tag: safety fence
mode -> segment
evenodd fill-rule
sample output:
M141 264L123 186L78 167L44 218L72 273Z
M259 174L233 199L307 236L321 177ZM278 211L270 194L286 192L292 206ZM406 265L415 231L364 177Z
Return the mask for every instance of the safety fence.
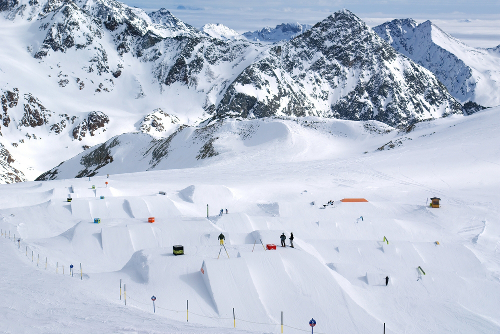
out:
M186 321L189 322L189 316L194 315L203 318L218 320L227 320L228 322L232 322L233 328L236 328L236 322L239 321L246 323L271 327L277 327L281 326L281 333L284 333L284 328L292 329L303 332L310 332L310 330L301 329L299 328L284 324L283 321L283 311L281 314L282 324L269 322L267 323L252 321L236 317L236 313L233 307L233 317L216 317L204 315L190 311L189 310L189 302L190 301L186 300L186 310L175 310L162 307L158 306L154 306L158 309L179 314L180 313L186 313ZM125 300L129 300L133 300L136 303L151 307L151 304L141 301L135 298L131 298L128 293ZM314 333L323 334L327 334L322 332L314 331ZM225 326L223 327L230 328L230 326ZM127 302L125 301L125 306Z
M165 308L157 305L155 306L153 300L153 309L159 309L167 312L171 312L179 314L186 312L186 322L189 322L189 316L193 315L201 318L205 318L217 320L223 320L232 321L233 328L236 328L236 322L239 321L245 323L266 326L268 327L281 328L281 333L284 333L285 328L291 329L302 332L309 332L311 331L287 325L283 321L283 312L281 312L281 323L277 323L269 322L265 323L261 322L253 321L236 317L235 309L233 307L233 317L219 317L209 316L190 311L189 310L189 300L186 300L186 310L177 310ZM35 258L35 252L30 247L30 246L22 242L20 238L16 239L16 236L9 231L1 229L0 232L1 233L0 237L12 239L17 245L19 250L21 251L25 250L25 255L29 258L31 254L32 263L34 263L36 258L37 267L44 267L46 271L48 267L48 257L45 257L45 262L40 263L40 255L37 253ZM126 284L123 285L123 296L122 294L122 281L120 278L120 291L119 298L124 301L124 305L127 305L127 300L132 301L135 303L147 306L148 308L152 305L134 297L132 298L126 290ZM65 266L63 265L59 266L59 262L56 262L56 274L60 273L65 275ZM83 280L83 272L81 262L80 265L80 279ZM67 267L71 270L67 273L72 276L74 275L73 268ZM313 331L313 333L322 334L326 334L325 332ZM221 327L232 328L229 326L223 326ZM385 332L385 322L384 324L384 334Z
M32 247L22 241L21 238L16 238L15 234L3 229L0 229L0 237L7 238L11 240L16 244L19 251L22 252L24 251L27 258L31 258L31 262L34 263L36 262L37 267L47 270L50 266L48 256L40 257L40 253L35 251ZM82 281L83 279L83 272L82 265L83 264L79 263L79 272L75 273L74 270L75 269L73 265L65 266L62 262L56 261L57 262L52 262L52 266L54 266L57 274L61 274L65 275L67 273L71 276L79 276Z

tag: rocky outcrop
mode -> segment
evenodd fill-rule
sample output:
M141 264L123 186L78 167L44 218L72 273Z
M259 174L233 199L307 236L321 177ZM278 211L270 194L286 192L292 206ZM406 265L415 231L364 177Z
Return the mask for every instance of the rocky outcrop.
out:
M140 125L140 132L147 133L153 135L157 135L161 134L166 131L170 130L174 126L180 123L179 118L173 115L170 115L159 108L151 113L144 117Z
M95 136L99 131L106 132L106 126L109 122L109 117L101 111L93 111L88 113L87 117L80 122L72 131L73 138L81 141L86 135Z
M11 121L10 117L8 113L9 109L16 107L19 101L19 90L15 88L14 87L12 91L6 91L1 95L0 99L2 107L2 113L0 114L0 118L2 121L3 126L8 127ZM1 131L0 134L1 136Z
M24 95L25 102L24 105L24 113L20 121L18 126L30 127L35 128L49 123L50 118L55 114L43 106L40 100L35 97L30 93Z
M24 174L20 171L10 165L15 161L9 151L0 143L0 183L5 184L20 182L26 181Z

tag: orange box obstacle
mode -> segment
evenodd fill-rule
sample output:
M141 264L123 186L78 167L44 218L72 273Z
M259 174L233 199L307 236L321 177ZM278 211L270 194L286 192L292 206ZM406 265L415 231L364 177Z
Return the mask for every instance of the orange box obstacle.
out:
M362 198L345 198L340 201L342 202L369 202L366 199Z
M149 217L148 219L148 223L154 223L155 222L155 218L153 217Z
M276 245L274 244L266 244L266 248L269 250L273 250L272 249L276 250Z

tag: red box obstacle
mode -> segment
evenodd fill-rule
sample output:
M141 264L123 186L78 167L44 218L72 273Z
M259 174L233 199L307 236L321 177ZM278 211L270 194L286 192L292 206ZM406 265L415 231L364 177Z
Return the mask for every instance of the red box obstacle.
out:
M149 217L148 219L148 223L154 223L155 222L155 218L153 217Z
M266 244L266 248L269 250L273 250L272 249L276 250L276 245L274 244Z

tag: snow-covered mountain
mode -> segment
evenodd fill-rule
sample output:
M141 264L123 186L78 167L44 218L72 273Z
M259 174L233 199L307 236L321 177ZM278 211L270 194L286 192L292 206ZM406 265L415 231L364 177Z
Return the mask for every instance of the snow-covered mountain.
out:
M313 26L308 24L292 23L284 23L278 25L274 28L269 27L265 27L260 30L255 30L257 31L243 33L244 37L251 41L269 42L272 43L281 41L285 40L289 40L303 33Z
M345 10L336 13L292 40L278 45L252 43L244 40L223 40L215 38L184 23L163 9L148 15L141 9L129 7L114 0L38 1L1 1L0 12L0 35L5 47L0 48L0 94L2 102L2 120L0 141L12 158L3 157L20 179L32 179L82 151L124 133L141 131L152 134L156 138L167 138L184 125L206 127L203 122L212 119L222 120L236 117L315 116L357 120L377 120L396 127L405 127L414 122L462 112L462 108L430 72L397 53L353 14Z
M462 112L462 107L448 92L432 73L398 53L352 13L345 9L330 16L303 34L284 44L272 47L264 53L263 57L245 69L229 86L217 108L217 117L265 117L283 115L305 116L310 115L355 120L367 120L374 119L393 126L405 126L416 121Z
M206 33L212 37L221 39L230 40L241 40L246 38L234 30L222 24L218 23L215 24L205 24L200 30Z
M399 52L433 72L455 98L463 103L469 100L488 107L500 105L500 58L500 54L493 49L473 48L446 33L430 21L418 24L412 19L397 19L372 28L376 33L390 44Z

